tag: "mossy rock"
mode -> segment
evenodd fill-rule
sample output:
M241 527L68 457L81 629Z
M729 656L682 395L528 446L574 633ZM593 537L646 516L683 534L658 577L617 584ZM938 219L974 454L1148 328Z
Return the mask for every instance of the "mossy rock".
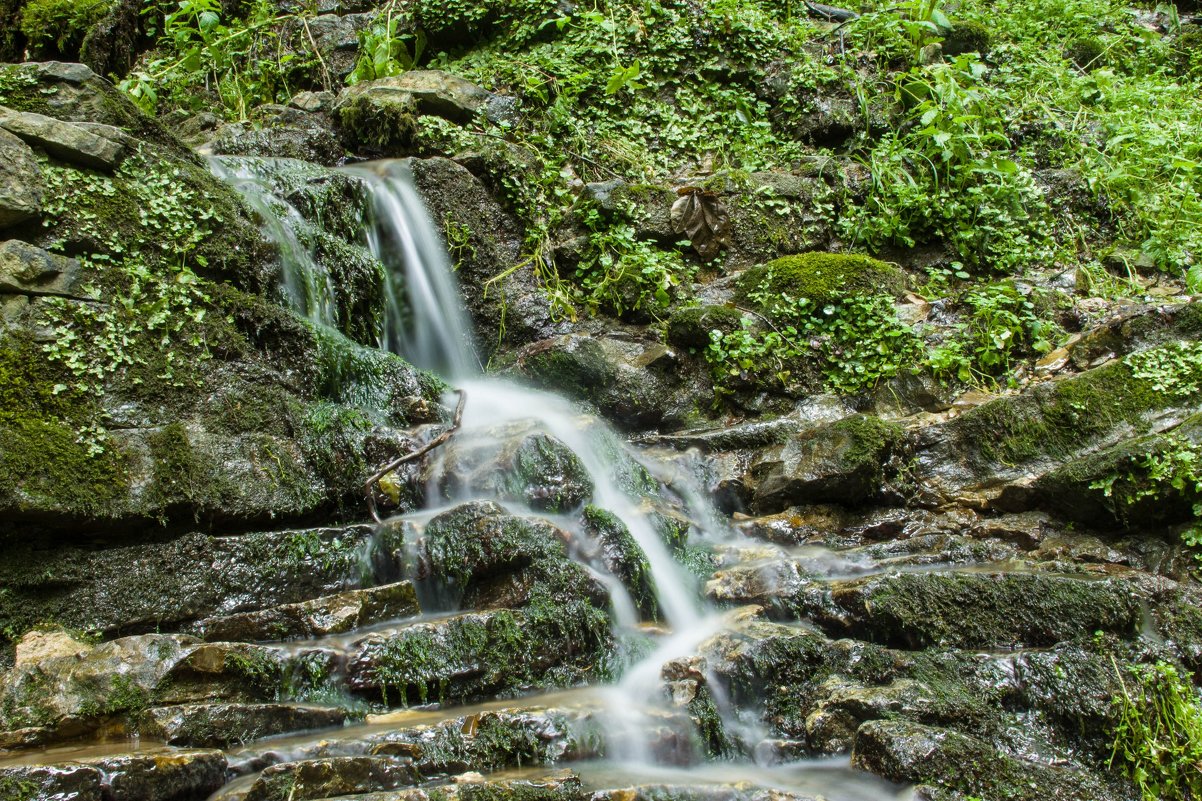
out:
M1038 385L1022 395L999 398L969 411L947 425L948 444L979 475L1064 459L1096 445L1120 426L1130 426L1136 434L1147 430L1149 417L1172 408L1191 408L1199 393L1180 398L1158 389L1151 380L1137 378L1127 360L1114 362L1070 378ZM1202 376L1182 375L1185 379L1202 380ZM1158 353L1159 349L1142 353Z
M736 285L741 298L748 300L755 294L786 295L794 299L807 299L816 310L846 295L892 294L896 297L905 292L906 274L898 268L874 258L853 254L811 252L793 256L786 256L748 270L739 277Z
M843 420L804 432L784 445L767 452L751 470L755 480L753 507L761 514L771 513L797 504L823 502L852 504L863 503L885 490L885 482L892 472L891 462L903 449L906 439L904 430L899 426L868 415L854 415Z
M1053 575L1013 573L903 573L844 582L833 587L833 600L849 614L847 625L849 634L895 647L914 649L942 646L977 648L1024 646L1045 646L1103 631L1125 636L1135 633L1141 621L1140 599L1125 582Z
M969 21L954 23L949 31L943 34L941 49L944 56L952 56L970 52L977 52L983 57L988 55L993 39L992 33L987 26L978 22Z
M730 333L740 328L743 314L736 309L726 306L709 305L688 308L675 312L669 317L667 325L667 339L674 345L699 351L704 349L710 344L710 331L719 330L724 334Z

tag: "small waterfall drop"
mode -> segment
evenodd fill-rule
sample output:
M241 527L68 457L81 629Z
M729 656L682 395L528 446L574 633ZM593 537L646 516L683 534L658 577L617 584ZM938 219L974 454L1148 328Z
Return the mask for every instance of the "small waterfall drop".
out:
M629 489L629 467L649 468L689 522L694 537L713 542L727 539L726 523L688 476L642 462L610 427L561 397L484 375L474 348L471 326L447 251L418 191L407 160L360 164L344 170L363 181L371 206L365 240L374 257L385 267L386 305L380 347L439 374L466 393L463 420L452 444L430 454L431 473L437 477L450 447L489 447L498 444L498 430L515 426L556 439L579 458L594 484L590 502L619 518L644 553L652 576L660 620L669 627L609 685L565 692L592 709L604 735L606 761L576 766L582 771L607 771L654 780L682 781L694 772L713 781L746 780L769 786L797 787L847 801L902 798L849 768L846 760L805 761L770 769L749 764L755 748L765 738L757 723L738 718L718 683L712 681L711 699L727 733L738 741L749 759L741 763L699 764L700 751L668 754L668 762L690 762L689 769L665 766L658 736L688 715L667 694L663 668L667 662L695 656L707 640L729 628L740 613L715 610L703 601L698 581L680 565L652 518L651 499ZM281 248L288 295L313 322L329 326L333 317L323 318L323 297L333 298L328 277L296 236L298 212L274 194L251 160L224 159L214 163L213 171L236 186L264 219L267 230ZM615 635L619 642L647 641L636 606L621 580L587 557L580 561L611 594ZM446 489L430 484L427 510L406 516L405 523L416 535L429 518L451 505L483 498L469 489ZM546 518L581 541L591 536L577 514L555 515L512 501L504 504L511 513ZM334 748L318 735L298 736L293 757ZM262 746L279 750L285 742ZM250 747L248 759L260 751Z
M411 170L405 161L387 161L350 169L367 183L372 206L372 221L368 229L368 242L371 252L385 267L386 303L381 348L402 355L413 364L440 374L451 380L464 379L482 372L475 354L470 321L463 305L448 253L435 225L414 185Z
M327 269L315 258L311 248L302 242L300 234L308 225L295 207L279 196L269 178L282 160L261 158L215 157L210 160L210 168L214 175L232 185L262 219L264 232L279 250L282 272L284 294L290 306L313 323L333 329L339 327L333 281Z

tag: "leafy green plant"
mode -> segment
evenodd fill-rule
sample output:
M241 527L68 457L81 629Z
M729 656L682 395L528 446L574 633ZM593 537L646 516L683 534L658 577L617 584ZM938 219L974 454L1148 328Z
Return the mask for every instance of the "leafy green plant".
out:
M1188 801L1202 797L1202 704L1188 674L1167 663L1159 661L1152 665L1131 666L1128 670L1132 683L1131 687L1111 658L1123 694L1114 701L1117 718L1112 731L1113 742L1109 766L1120 768L1136 785L1143 801Z
M200 99L198 92L212 92L228 115L244 121L255 106L286 99L290 93L286 72L295 56L281 45L279 31L286 22L294 21L307 25L302 15L277 13L274 5L267 0L256 0L243 19L226 17L220 0L180 0L177 6L165 14L159 43L165 55L154 59L119 83L119 87L148 112L154 112L165 95L173 104L185 107L195 106Z
M109 10L112 5L111 0L32 0L21 11L21 30L34 50L40 54L75 57L89 28L101 19Z
M384 7L368 29L360 33L359 55L355 67L345 81L350 85L363 81L394 76L415 68L420 61L426 47L426 35L420 28L411 32L405 32L403 27L409 20L394 0Z

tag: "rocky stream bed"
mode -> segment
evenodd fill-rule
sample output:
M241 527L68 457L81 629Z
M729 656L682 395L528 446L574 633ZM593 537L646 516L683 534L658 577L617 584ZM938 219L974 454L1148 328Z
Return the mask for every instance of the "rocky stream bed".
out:
M1007 389L987 394L904 373L852 398L816 391L794 399L752 389L715 413L713 378L696 349L736 297L739 271L780 253L824 249L831 234L790 218L787 238L766 240L761 217L736 211L764 185L793 200L812 196L821 172L757 173L723 197L734 211L728 273L698 279L695 302L658 324L643 319L555 315L522 257L520 229L478 152L406 158L402 167L430 214L387 229L381 180L332 166L346 156L410 156L401 145L378 146L401 110L453 120L513 112L505 100L444 72L417 71L276 107L277 126L194 131L150 118L84 65L47 62L0 66L0 706L0 798L4 801L417 801L886 799L1092 801L1138 797L1111 764L1115 699L1134 691L1129 666L1163 661L1202 672L1202 592L1179 534L1194 518L1189 492L1145 493L1121 475L1146 454L1202 445L1198 352L1202 307L1178 287L1125 302L1088 297L1076 306L1080 330ZM412 296L414 253L421 264L453 263L466 313L446 352L479 343L466 366L376 336L393 314L450 320L458 311ZM386 520L371 522L362 487L374 470L446 431L460 387L467 396L463 425L443 444L372 485ZM670 238L671 187L641 192L640 236ZM938 326L943 309L903 290L897 307ZM601 203L627 185L584 186ZM425 245L407 239L425 224L438 231ZM430 254L440 238L452 256Z

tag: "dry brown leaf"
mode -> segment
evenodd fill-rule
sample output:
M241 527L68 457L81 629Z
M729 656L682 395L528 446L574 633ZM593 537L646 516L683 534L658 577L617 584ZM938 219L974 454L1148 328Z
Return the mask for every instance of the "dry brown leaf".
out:
M673 231L688 237L696 253L703 259L708 261L718 255L720 248L730 245L730 219L715 193L696 187L686 187L678 190L679 198L672 206L670 220Z

